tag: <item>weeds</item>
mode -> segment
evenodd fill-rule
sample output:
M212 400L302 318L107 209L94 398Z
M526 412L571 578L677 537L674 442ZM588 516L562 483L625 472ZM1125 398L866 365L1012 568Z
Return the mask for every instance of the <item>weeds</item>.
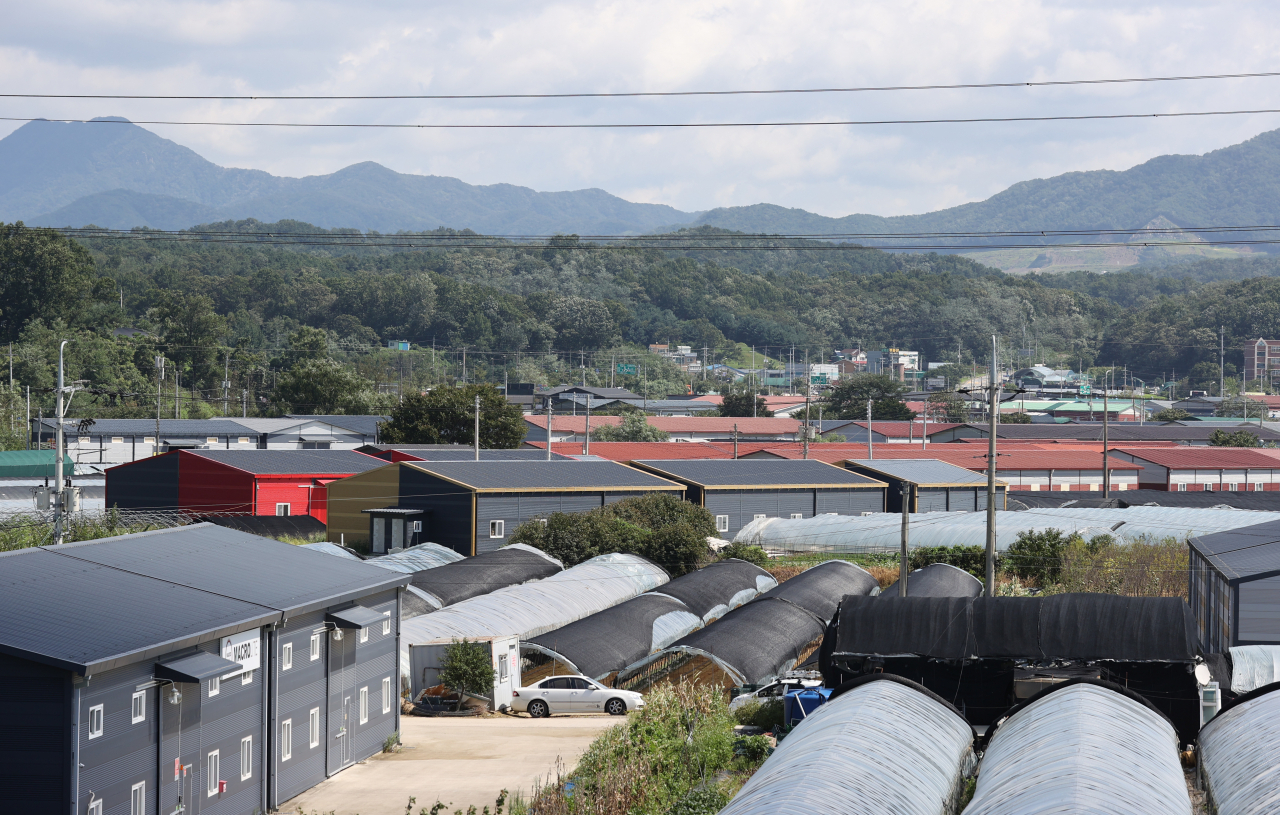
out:
M768 730L783 723L783 702L779 699L771 699L763 700L753 699L742 704L732 711L732 716L739 725L758 727L764 730Z

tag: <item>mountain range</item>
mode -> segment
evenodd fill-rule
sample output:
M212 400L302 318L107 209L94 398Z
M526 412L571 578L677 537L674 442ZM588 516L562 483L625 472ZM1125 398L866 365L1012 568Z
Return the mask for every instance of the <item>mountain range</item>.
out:
M22 220L33 225L180 228L229 219L298 220L330 228L343 227L387 232L452 227L499 235L564 233L595 234L643 233L683 226L710 225L753 233L834 235L853 233L1004 231L1141 227L1152 222L1184 226L1280 224L1280 130L1266 132L1247 141L1201 155L1163 155L1124 171L1094 170L1020 182L986 200L919 215L884 217L860 213L836 219L767 203L687 213L669 206L630 202L599 189L547 192L506 184L472 185L453 178L398 173L372 162L361 162L327 175L287 178L260 171L219 167L185 147L117 117L107 117L94 123L29 122L0 141L0 221ZM970 239L977 250L985 241Z

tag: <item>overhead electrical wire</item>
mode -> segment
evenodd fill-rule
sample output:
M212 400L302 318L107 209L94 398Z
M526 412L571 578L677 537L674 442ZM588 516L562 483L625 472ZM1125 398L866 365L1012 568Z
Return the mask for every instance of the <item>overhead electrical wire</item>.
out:
M1278 77L1280 72L1256 72L1250 73L1148 77L943 84L837 87L793 89L760 89L673 91L529 93L469 94L309 95L201 95L0 93L0 98L63 99L180 100L255 101L461 100L536 99L671 97L848 93L985 89L1170 82Z
M37 121L61 123L239 127L369 129L480 130L634 129L769 128L898 125L1047 122L1228 116L1280 113L1280 109L1242 109L1236 110L1066 115L914 119L886 119L807 121L598 123L511 123L507 124L441 123L275 122L244 122L60 118L38 117L0 117L0 121L29 123Z

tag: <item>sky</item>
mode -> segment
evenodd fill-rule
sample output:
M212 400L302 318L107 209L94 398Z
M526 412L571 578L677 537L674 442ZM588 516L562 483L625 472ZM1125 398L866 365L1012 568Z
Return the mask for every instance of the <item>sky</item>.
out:
M1261 2L988 1L657 0L512 2L213 0L202 2L47 0L8 6L0 33L0 70L6 93L192 95L354 95L559 93L821 88L1094 79L1280 71L1280 4ZM1164 153L1204 153L1280 127L1280 114L1072 122L674 129L464 130L147 126L218 164L293 176L326 174L361 161L375 161L399 172L451 176L473 184L510 183L549 191L598 187L632 201L668 204L689 211L766 202L829 215L919 213L984 199L1018 181L1082 170L1122 170ZM558 124L800 121L1074 115L1280 108L1280 77L1089 86L636 99L288 101L0 99L0 116L226 122ZM0 121L0 137L22 123Z

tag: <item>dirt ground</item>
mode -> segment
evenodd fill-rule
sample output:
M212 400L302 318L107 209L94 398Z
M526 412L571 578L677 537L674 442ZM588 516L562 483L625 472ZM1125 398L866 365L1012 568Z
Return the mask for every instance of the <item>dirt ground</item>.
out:
M569 768L601 731L624 720L617 717L596 715L560 716L537 720L522 716L500 715L488 718L447 719L405 716L401 718L403 748L395 754L382 754L351 767L281 806L280 813L355 815L404 815L410 795L416 798L413 813L429 808L438 800L450 805L448 812L474 804L481 810L486 804L492 808L501 789L528 794L537 782L554 776L557 757Z

